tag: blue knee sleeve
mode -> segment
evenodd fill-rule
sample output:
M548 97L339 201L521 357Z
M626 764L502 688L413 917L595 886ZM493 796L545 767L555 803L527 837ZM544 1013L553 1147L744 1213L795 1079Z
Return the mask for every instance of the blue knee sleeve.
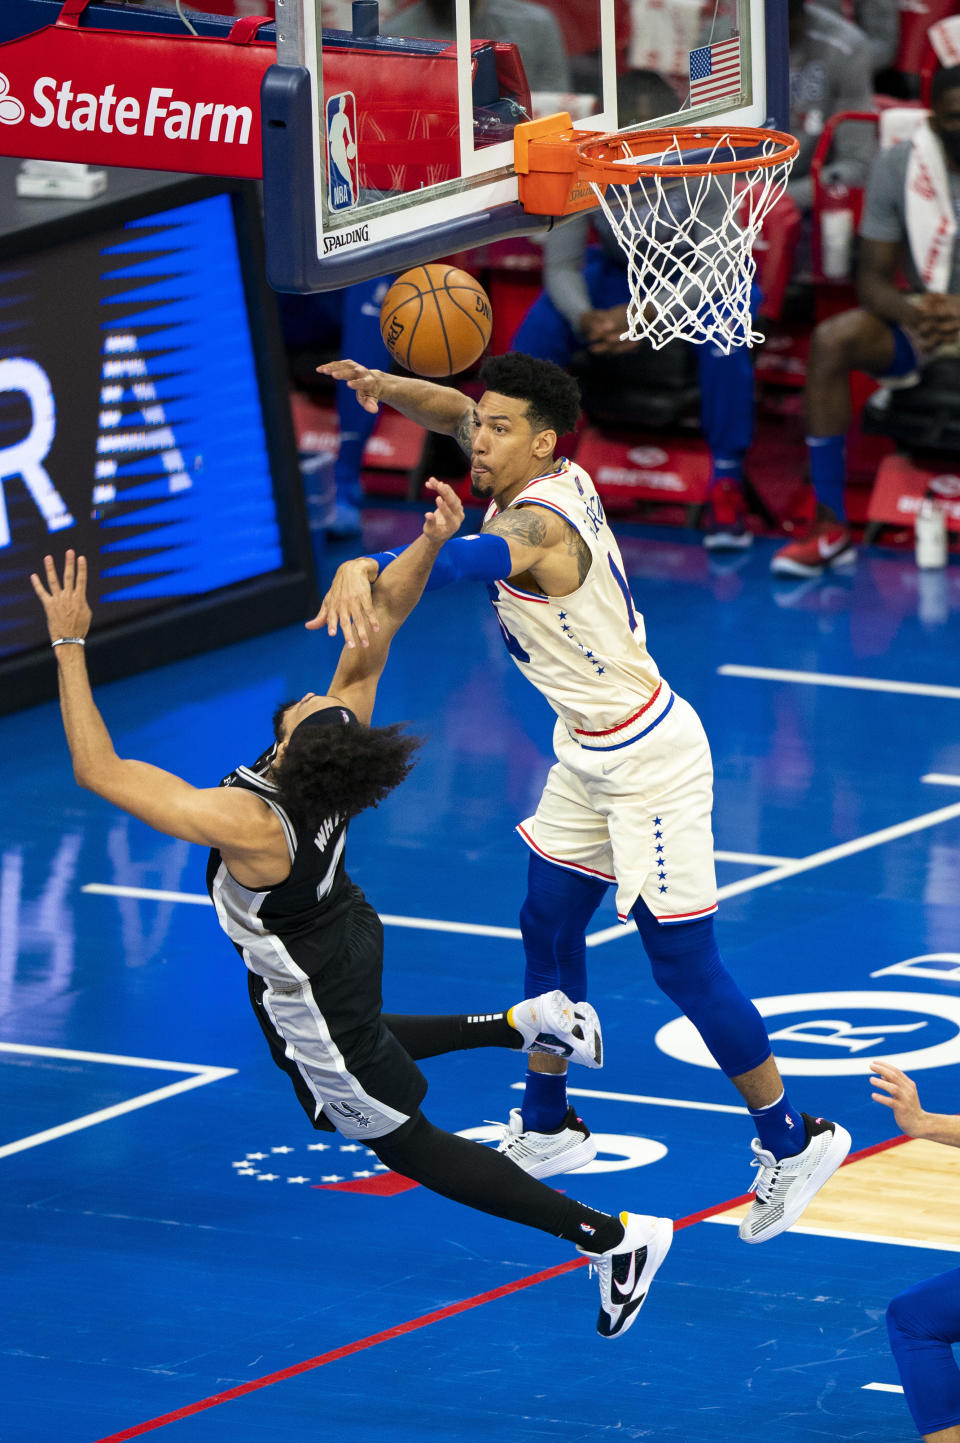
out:
M607 883L569 871L530 852L528 875L528 893L521 910L520 921L526 959L525 996L532 997L559 987L576 1002L586 1000L587 992L585 949L585 931L607 888Z
M654 981L695 1026L714 1059L728 1077L736 1077L759 1066L772 1054L763 1019L752 1002L746 997L726 970L715 939L712 916L669 926L660 925L640 898L632 910L651 964Z
M960 1425L960 1372L951 1345L960 1341L960 1269L955 1269L913 1286L894 1298L887 1311L887 1324L891 1347L900 1374L906 1400L919 1432L925 1435Z

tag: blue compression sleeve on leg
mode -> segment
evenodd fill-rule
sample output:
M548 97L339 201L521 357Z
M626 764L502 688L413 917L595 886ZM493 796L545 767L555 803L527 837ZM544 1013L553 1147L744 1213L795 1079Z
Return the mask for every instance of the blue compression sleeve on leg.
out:
M669 926L661 926L640 898L632 910L658 986L680 1008L696 1028L717 1063L728 1077L738 1076L760 1066L772 1053L763 1020L753 1003L744 995L725 967L715 939L712 916Z
M728 1077L737 1077L762 1065L772 1053L764 1022L752 1001L741 991L725 967L715 939L712 916L669 926L661 926L640 898L632 910L658 986L677 1005L696 1028L712 1056ZM806 1143L804 1122L785 1094L765 1108L749 1109L762 1146L778 1158L797 1154Z
M954 1269L913 1286L894 1298L887 1311L887 1324L891 1347L900 1375L907 1403L919 1432L926 1435L960 1425L960 1373L950 1345L960 1342L960 1269Z
M525 996L532 997L559 987L574 1001L586 1001L587 994L585 931L607 888L607 883L569 871L531 852L528 870L528 891L519 917L526 960Z
M436 559L426 586L428 591L462 580L495 581L509 576L513 566L508 545L502 536L481 534L472 536L456 537L446 543ZM388 551L366 555L377 562L381 571L401 553Z
M585 1001L587 992L585 930L609 884L568 871L531 852L528 871L528 892L519 916L526 959L524 995L531 998L559 987L574 1001ZM566 1074L528 1073L522 1109L524 1129L545 1132L560 1127L567 1112Z

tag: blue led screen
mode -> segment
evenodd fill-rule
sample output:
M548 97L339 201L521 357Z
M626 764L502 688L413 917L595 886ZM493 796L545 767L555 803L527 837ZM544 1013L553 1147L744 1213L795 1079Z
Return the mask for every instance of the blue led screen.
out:
M282 568L281 537L231 199L221 194L138 218L94 236L69 241L0 267L0 658L45 643L45 629L26 577L48 551L59 557L68 546L87 555L96 627L143 615Z

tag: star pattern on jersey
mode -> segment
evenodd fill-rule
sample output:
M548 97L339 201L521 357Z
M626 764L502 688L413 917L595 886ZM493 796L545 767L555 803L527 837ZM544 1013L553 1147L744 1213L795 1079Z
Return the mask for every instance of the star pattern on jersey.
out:
M605 674L606 668L601 665L594 652L586 648L584 643L578 639L573 628L569 623L569 615L567 611L559 610L556 615L562 635L575 645L585 659L590 662L596 676L600 677Z
M658 894L662 896L669 891L667 880L667 861L665 853L664 834L662 818L658 816L653 819L653 838L654 864L657 869L657 875L659 883Z

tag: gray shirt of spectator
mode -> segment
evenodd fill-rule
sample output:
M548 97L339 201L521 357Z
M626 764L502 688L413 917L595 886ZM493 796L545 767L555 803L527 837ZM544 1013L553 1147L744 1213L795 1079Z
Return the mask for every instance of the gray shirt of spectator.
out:
M869 240L900 243L904 248L904 271L911 292L921 292L925 290L909 250L906 216L906 178L911 146L907 143L901 143L878 154L871 170L859 234ZM960 173L948 170L947 174L955 213L958 223L958 235L955 239L948 290L950 294L960 294Z
M898 0L855 0L853 11L853 21L869 38L872 50L874 70L881 70L891 65L898 50L900 31L900 11ZM843 0L820 0L820 5L842 16L844 9Z
M568 59L558 22L550 10L529 0L487 0L486 5L475 5L470 28L474 37L514 43L518 48L531 90L566 91L570 88ZM438 21L422 2L415 4L390 20L382 28L382 34L396 37L405 36L447 41L457 38L452 0L449 20Z
M808 172L816 146L827 120L838 112L850 110L872 110L872 80L873 60L869 41L861 30L818 4L804 6L805 23L803 39L790 51L791 132L801 143L787 192L802 211L811 209L814 186ZM831 182L864 186L876 145L874 129L858 123L838 127L829 163L828 177Z

